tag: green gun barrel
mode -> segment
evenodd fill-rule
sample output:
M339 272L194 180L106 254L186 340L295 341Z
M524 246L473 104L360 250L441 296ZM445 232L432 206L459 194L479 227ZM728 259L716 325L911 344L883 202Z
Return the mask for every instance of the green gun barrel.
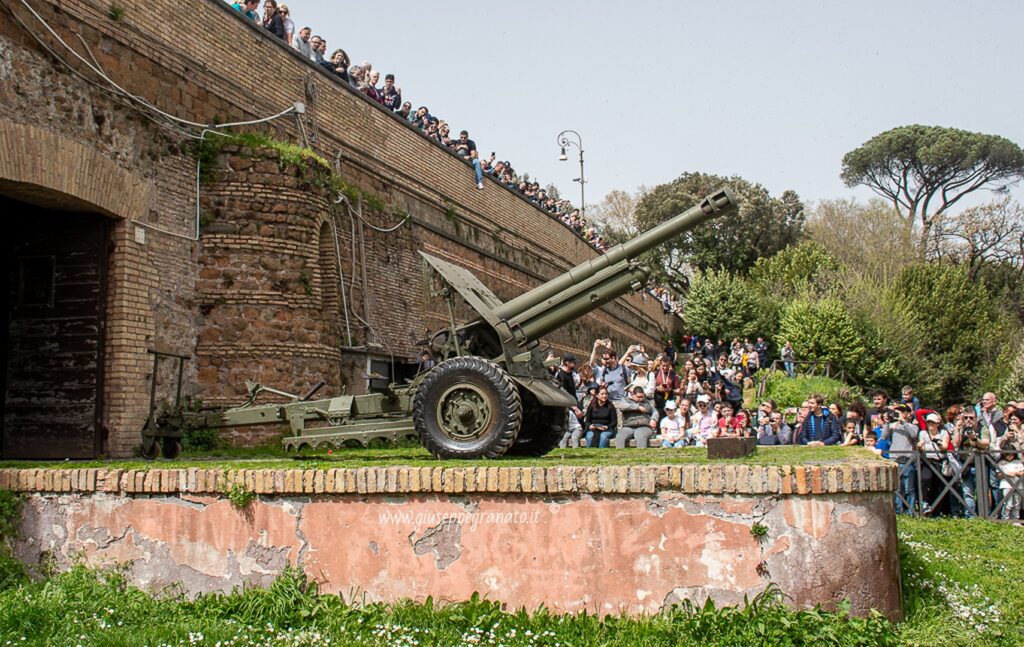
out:
M563 274L495 308L494 315L512 324L529 310L550 300L565 301L568 293L598 272L605 273L622 262L636 259L642 254L712 218L731 213L738 209L738 204L728 189L722 188L706 197L697 205L626 242L611 248L603 254L574 267ZM527 339L536 340L537 336L527 335ZM612 271L609 275L613 276L617 273Z

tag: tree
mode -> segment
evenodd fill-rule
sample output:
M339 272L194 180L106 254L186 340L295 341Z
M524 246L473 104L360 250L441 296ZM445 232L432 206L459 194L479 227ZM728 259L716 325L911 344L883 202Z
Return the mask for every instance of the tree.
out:
M1011 141L1002 137L937 126L910 125L896 128L877 135L858 148L846 154L842 161L841 177L847 186L865 185L891 202L904 218L908 230L920 223L919 250L923 256L930 252L928 248L932 227L941 216L967 194L983 188L1000 190L1024 177L1024 151Z
M848 277L847 283L863 278L869 278L883 286L891 281L902 268L916 259L913 240L897 211L880 199L875 198L864 204L852 199L826 200L818 202L808 218L806 231L810 239L819 245L843 266Z
M703 173L685 173L674 181L655 187L640 200L635 210L637 226L644 231L683 212L700 202L704 197L723 186L729 186L740 203L739 213L729 217L715 219L664 244L650 264L653 273L660 282L683 293L687 285L686 275L695 268L701 270L720 269L744 275L759 257L773 255L801 238L804 221L804 206L794 191L786 191L779 197L772 197L764 187L737 176L727 178Z
M854 371L859 368L868 350L844 304L836 298L825 298L817 301L801 298L791 302L785 307L779 323L779 344L791 341L797 360L820 361L831 361L848 370Z
M1001 199L984 205L976 206L937 221L933 230L934 246L940 257L948 257L965 264L970 278L975 280L981 267L987 264L1005 264L1018 273L1024 273L1024 208L1007 196Z
M639 232L635 218L635 209L637 204L649 190L644 186L640 186L634 194L618 189L610 191L597 205L592 205L588 212L588 216L591 220L600 225L609 238L618 241L624 240L636 236Z
M792 245L772 256L757 259L750 271L749 277L753 284L759 287L765 295L774 298L791 298L801 294L812 293L826 293L830 287L834 273L840 269L840 265L818 242L806 241L796 245Z
M903 269L881 299L893 318L880 326L884 337L903 341L890 347L890 351L899 353L904 364L917 366L913 379L916 391L931 402L947 404L975 399L986 371L995 362L1008 345L1015 344L1019 337L1013 334L995 300L984 285L970 280L965 267L947 263L931 262L912 265Z
M707 272L696 272L688 292L682 316L688 331L701 336L720 338L764 336L768 338L774 337L774 312L771 305L745 279L727 271L708 270Z

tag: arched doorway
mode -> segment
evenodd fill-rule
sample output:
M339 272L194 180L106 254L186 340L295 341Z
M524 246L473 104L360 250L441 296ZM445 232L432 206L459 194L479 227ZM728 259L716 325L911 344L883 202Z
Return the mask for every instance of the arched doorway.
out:
M108 237L108 219L98 214L49 209L8 198L0 198L0 211L6 214L3 245L4 281L2 311L7 324L2 337L0 368L0 397L3 403L1 443L3 458L91 458L100 454L102 438L103 351Z

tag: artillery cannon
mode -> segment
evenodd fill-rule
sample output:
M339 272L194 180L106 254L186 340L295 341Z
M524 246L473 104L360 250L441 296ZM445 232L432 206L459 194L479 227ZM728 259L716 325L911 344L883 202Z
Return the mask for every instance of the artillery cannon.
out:
M648 275L638 262L640 255L712 218L736 211L737 204L728 189L720 189L687 211L509 301L503 303L468 270L420 251L421 255L445 283L440 293L448 303L449 325L426 341L440 361L404 385L391 384L386 392L312 400L320 385L301 397L248 382L249 396L241 406L221 411L189 412L180 408L180 360L178 400L168 413L157 414L152 396L150 416L143 431L143 456L155 458L162 438L165 456L177 455L178 440L187 429L287 423L293 435L283 438L285 448L336 446L353 440L365 443L374 438L398 439L413 435L437 458L495 458L505 454L541 456L558 445L567 423L567 409L576 402L552 380L539 347L539 338L631 291L643 289ZM455 320L454 298L457 293L479 317L460 326ZM257 397L266 391L289 400L286 404L257 404Z

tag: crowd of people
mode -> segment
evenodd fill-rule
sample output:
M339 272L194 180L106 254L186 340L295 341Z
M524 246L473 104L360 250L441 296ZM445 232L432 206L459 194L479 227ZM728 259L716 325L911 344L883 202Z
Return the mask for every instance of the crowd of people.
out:
M356 64L345 50L340 48L329 50L327 39L306 26L297 29L287 5L273 0L263 0L263 15L259 14L259 0L244 0L231 3L232 7L279 38L298 52L410 124L424 136L449 149L473 168L477 189L483 189L484 175L516 192L573 231L600 253L612 246L604 236L600 227L586 219L570 201L551 194L527 174L519 174L508 160L500 160L494 151L483 157L465 129L456 136L446 121L432 114L427 106L420 106L414 110L411 102L404 100L394 74L385 74L382 81L380 73L368 59ZM678 301L664 288L650 287L647 292L660 302L665 313L679 314Z
M620 357L608 339L595 340L590 358L582 364L571 352L563 355L554 375L559 384L576 399L560 446L567 447L627 448L705 446L710 437L755 437L759 445L863 446L900 464L900 486L896 511L973 516L978 513L978 479L987 479L987 510L997 510L1003 519L1020 520L1024 470L1024 402L1010 402L1000 408L993 393L985 393L977 403L951 406L940 412L923 406L910 385L903 388L897 400L881 390L870 393L870 403L858 400L843 404L812 393L800 406L781 409L770 399L759 402L756 408L744 408L744 385L750 375L769 363L769 346L762 337L755 342L733 340L732 344L689 336L684 338L684 353L678 353L671 342L654 355L641 344L630 345ZM778 353L792 376L793 347L787 342ZM976 453L988 455L988 462L973 460Z

